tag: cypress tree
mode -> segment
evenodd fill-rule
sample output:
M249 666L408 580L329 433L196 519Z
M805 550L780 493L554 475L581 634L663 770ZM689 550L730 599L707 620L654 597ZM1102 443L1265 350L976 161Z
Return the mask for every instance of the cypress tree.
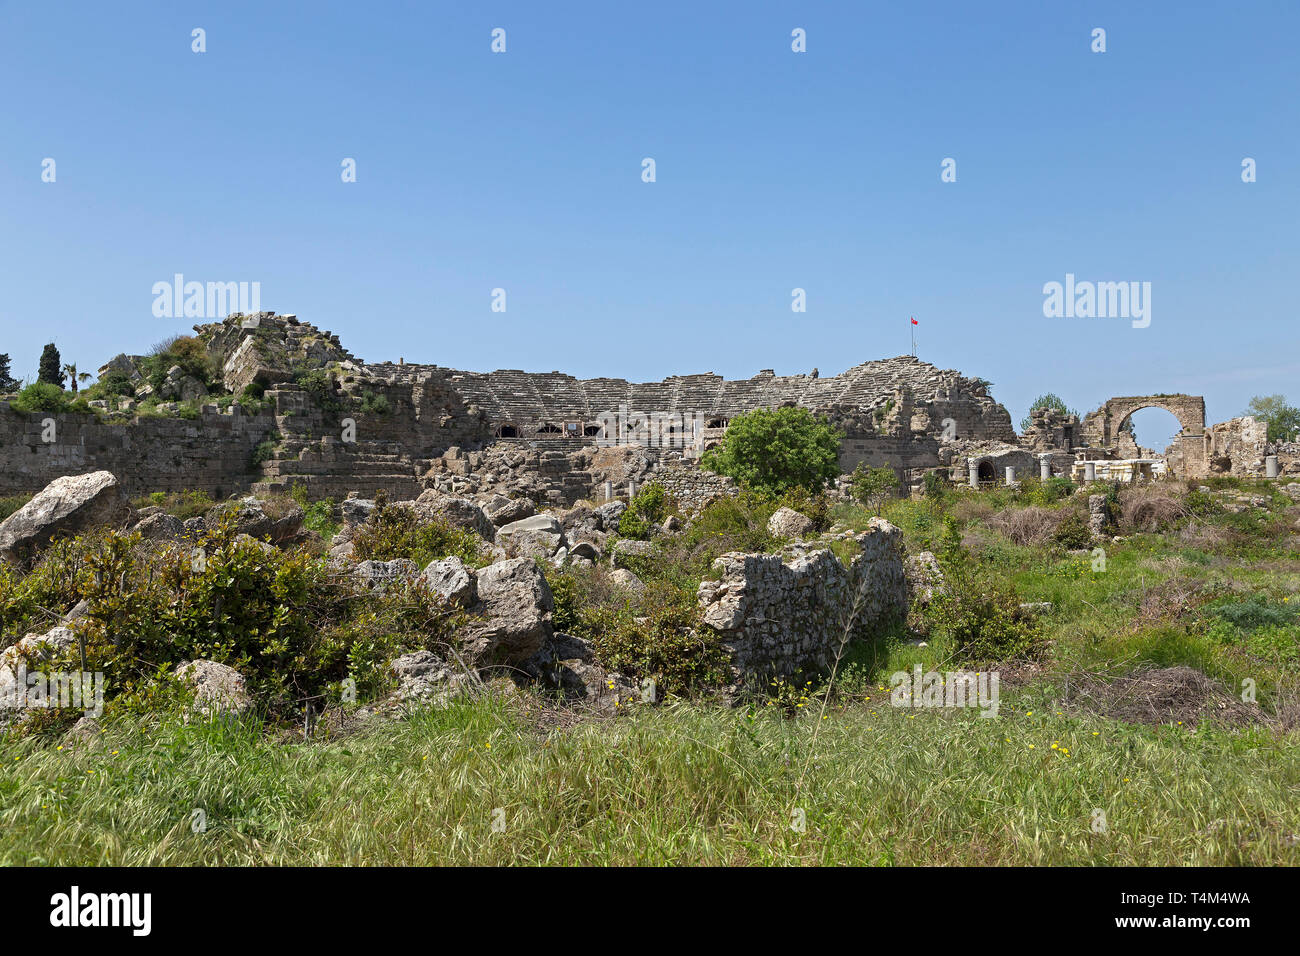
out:
M62 369L60 352L54 343L50 343L44 347L39 364L38 382L53 384L63 388L65 379Z

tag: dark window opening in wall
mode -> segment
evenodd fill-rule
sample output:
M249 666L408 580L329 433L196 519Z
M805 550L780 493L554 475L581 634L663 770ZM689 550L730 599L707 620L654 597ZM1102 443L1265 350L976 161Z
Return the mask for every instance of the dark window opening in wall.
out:
M987 481L993 481L995 476L994 467L991 462L986 460L980 462L978 466L978 480L982 482Z
M545 434L560 434L562 430L553 424L547 423L538 428L536 433L540 435Z
M711 429L727 427L727 419L718 417L720 418L714 418L709 420L706 427Z
M584 436L589 437L598 437L603 435L603 426L599 425L586 425L583 431Z
M516 438L520 436L517 428L511 425L502 425L497 432L498 437L505 438Z

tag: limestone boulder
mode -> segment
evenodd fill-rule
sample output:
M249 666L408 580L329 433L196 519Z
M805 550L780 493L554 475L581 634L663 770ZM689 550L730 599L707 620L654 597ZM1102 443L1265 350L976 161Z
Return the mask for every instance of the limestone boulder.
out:
M131 518L131 508L115 476L106 470L83 475L61 477L50 483L29 502L0 523L0 559L15 563L25 562L56 537L79 534L97 526L121 526Z
M620 518L627 509L627 505L624 501L615 500L606 503L593 510L602 530L610 533L618 531Z
M451 556L444 559L432 561L426 566L421 575L422 580L436 593L449 603L461 607L468 607L475 602L475 580L473 571L467 567L459 557Z
M387 561L369 560L357 563L352 570L354 577L365 589L381 592L385 592L397 582L417 576L421 572L417 563L408 559L400 558Z
M562 527L555 517L547 514L540 514L497 528L496 542L511 557L532 557L550 559L563 547L567 547L567 541Z
M0 710L20 706L27 687L20 678L23 671L38 668L44 662L63 656L77 645L76 634L66 626L57 626L42 634L30 633L0 654Z
M620 539L614 543L612 550L612 558L615 568L624 568L639 558L650 558L655 552L655 547L651 542L632 539Z
M552 633L553 597L545 579L532 558L518 557L491 565L478 571L474 578L478 602L473 608L471 620L461 635L462 648L475 666L520 662L537 653Z
M643 581L632 571L625 569L616 569L610 573L610 580L619 587L625 589L635 596L642 596L646 593L647 588Z
M774 536L784 538L801 539L812 531L814 522L806 516L788 507L781 507L774 512L768 523L768 530Z
M179 539L184 532L184 523L178 518L160 510L141 519L131 530L141 535L145 540L160 541L174 541Z
M937 595L943 593L945 579L936 557L931 551L923 551L907 558L904 566L910 601L925 606L929 605Z
M231 667L212 660L196 659L179 665L176 670L176 677L194 692L194 710L204 716L212 716L220 713L241 714L252 708L254 702L247 691L244 677Z
M536 513L536 508L528 498L509 498L502 495L494 495L483 504L484 510L495 527L499 527L531 517Z
M470 499L446 494L430 489L423 492L414 503L415 510L426 520L440 521L452 527L473 531L490 544L495 536L495 527L482 508L475 502ZM403 506L407 503L399 503L396 507Z
M597 661L594 646L589 640L556 631L537 654L520 664L519 669L522 675L559 694L565 702L604 716L614 716L626 713L639 697L639 690L632 681L618 673L606 671Z

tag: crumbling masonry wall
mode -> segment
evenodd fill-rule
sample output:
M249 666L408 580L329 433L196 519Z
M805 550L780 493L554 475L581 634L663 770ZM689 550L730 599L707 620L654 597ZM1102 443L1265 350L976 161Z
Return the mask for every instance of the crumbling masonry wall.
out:
M847 568L831 550L815 550L788 558L779 554L726 553L714 563L721 577L701 584L697 593L705 624L719 634L731 657L735 683L770 676L790 676L800 669L829 668L843 639L867 638L877 626L906 611L907 599L900 529L877 517L866 532L848 537L860 550Z
M276 431L276 421L271 415L244 416L236 405L223 415L215 406L205 406L197 419L147 418L133 424L106 424L93 414L19 413L0 401L0 496L30 493L63 476L108 469L117 476L127 494L134 496L156 491L203 490L216 499L247 489L260 476L252 465L255 448ZM45 440L51 433L51 421L54 441Z

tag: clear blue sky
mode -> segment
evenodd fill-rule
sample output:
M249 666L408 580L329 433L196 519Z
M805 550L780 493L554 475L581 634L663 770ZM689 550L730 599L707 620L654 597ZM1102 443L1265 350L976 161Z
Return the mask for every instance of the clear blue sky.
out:
M16 375L34 375L41 345L52 338L84 370L188 328L193 320L154 318L152 285L180 272L193 281L260 281L263 306L334 330L359 357L650 379L704 370L744 378L763 368L832 374L864 360L906 353L912 314L922 359L988 378L1017 421L1035 396L1050 389L1084 412L1111 395L1180 390L1205 395L1212 421L1238 415L1253 394L1283 392L1299 400L1300 5L1294 2L682 3L0 3L0 281L0 351L13 354ZM1069 273L1084 279L1152 282L1152 325L1136 330L1124 319L1044 318L1042 286ZM340 182L342 158L357 159L358 183ZM492 288L507 289L507 313L489 311ZM807 289L807 313L790 312L792 288ZM490 52L492 28L507 30L507 53ZM1107 53L1090 51L1092 28L1107 29ZM641 182L642 157L657 160L657 183ZM957 160L957 183L939 181L944 157ZM1257 160L1258 182L1241 182L1242 158ZM206 29L207 53L191 53L192 28ZM793 28L807 30L807 53L790 52ZM57 182L41 182L43 158L57 160Z

